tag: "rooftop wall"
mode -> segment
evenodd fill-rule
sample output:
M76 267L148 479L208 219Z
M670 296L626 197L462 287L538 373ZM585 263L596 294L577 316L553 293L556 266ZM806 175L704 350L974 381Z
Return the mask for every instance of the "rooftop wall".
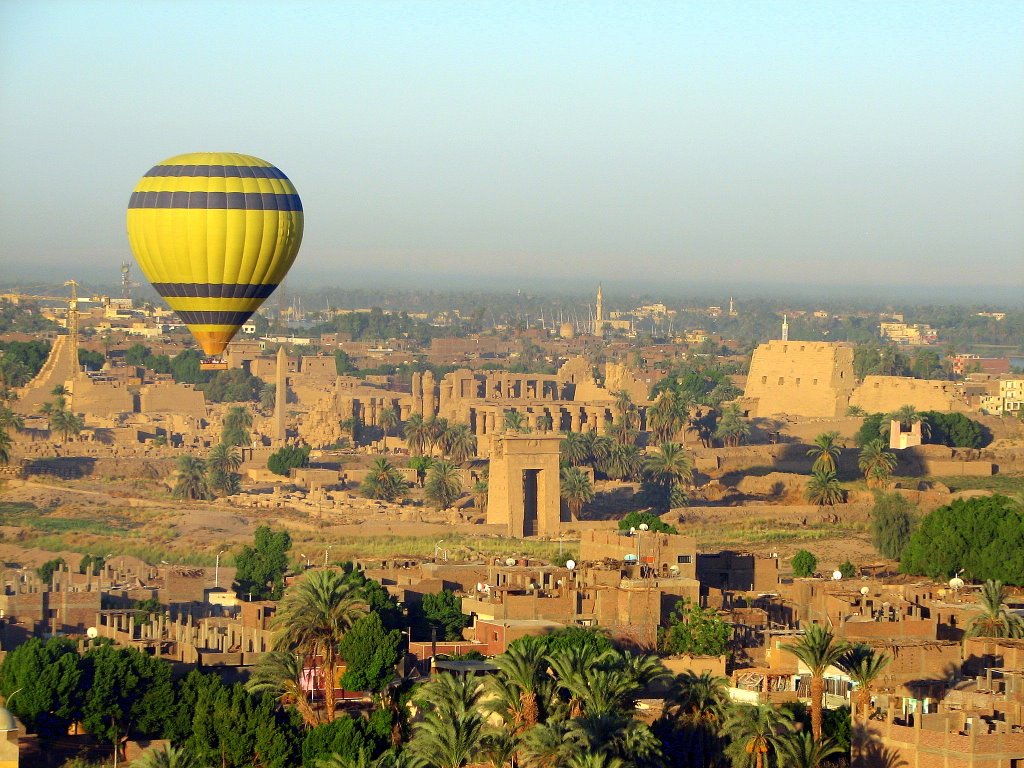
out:
M834 417L844 414L854 387L853 348L843 344L824 342L772 341L757 347L753 355L744 396L758 401L753 415L761 417L776 414L785 414L812 417Z

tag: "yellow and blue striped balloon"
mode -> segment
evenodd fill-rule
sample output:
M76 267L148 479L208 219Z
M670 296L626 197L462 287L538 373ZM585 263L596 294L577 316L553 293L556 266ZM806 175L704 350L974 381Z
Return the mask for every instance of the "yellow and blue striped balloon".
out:
M127 215L127 230L131 248L146 278L184 322L208 356L219 356L236 332L282 281L297 255L303 232L303 212L298 194L285 174L268 162L251 156L231 153L191 153L173 157L153 167L140 181L130 198Z

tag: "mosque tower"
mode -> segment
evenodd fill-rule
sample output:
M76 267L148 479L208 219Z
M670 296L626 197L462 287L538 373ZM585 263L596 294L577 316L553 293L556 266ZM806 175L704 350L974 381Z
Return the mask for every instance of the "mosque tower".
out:
M594 335L600 337L604 335L605 325L605 320L603 306L603 295L602 286L599 282L596 299L596 314L594 324Z
M785 313L783 317L782 332L782 341L788 341L789 330L788 319Z

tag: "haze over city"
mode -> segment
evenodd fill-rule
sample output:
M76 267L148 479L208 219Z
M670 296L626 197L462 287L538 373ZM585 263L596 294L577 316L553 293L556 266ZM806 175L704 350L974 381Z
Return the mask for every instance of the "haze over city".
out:
M123 221L129 193L148 168L177 153L204 150L248 152L271 160L293 180L306 210L306 238L290 279L294 285L453 285L479 288L564 285L574 290L598 280L636 287L731 285L742 290L898 291L913 285L921 296L1018 299L1024 286L1024 6L1018 3L587 3L7 3L0 6L0 154L6 186L0 197L0 267L9 278L34 279L58 273L90 280L112 275L129 254Z

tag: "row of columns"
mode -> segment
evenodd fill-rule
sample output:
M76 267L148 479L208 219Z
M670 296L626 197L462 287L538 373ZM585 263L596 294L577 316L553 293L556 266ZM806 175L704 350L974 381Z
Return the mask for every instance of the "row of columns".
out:
M511 410L521 413L526 419L526 424L534 431L541 431L540 419L547 414L552 420L551 430L557 432L567 428L574 432L596 432L601 435L607 434L614 419L607 407L581 405L552 408L544 406L535 406L504 408L500 406L468 407L460 415L460 420L470 424L478 437L503 431L504 411Z
M97 613L96 626L127 634L129 641L164 641L190 645L198 651L202 650L223 653L231 652L234 648L243 653L262 653L271 649L268 642L269 634L266 630L246 627L236 620L228 619L204 619L194 622L191 614L186 615L185 621L171 619L165 614L150 614L151 622L136 625L134 610L114 613Z

